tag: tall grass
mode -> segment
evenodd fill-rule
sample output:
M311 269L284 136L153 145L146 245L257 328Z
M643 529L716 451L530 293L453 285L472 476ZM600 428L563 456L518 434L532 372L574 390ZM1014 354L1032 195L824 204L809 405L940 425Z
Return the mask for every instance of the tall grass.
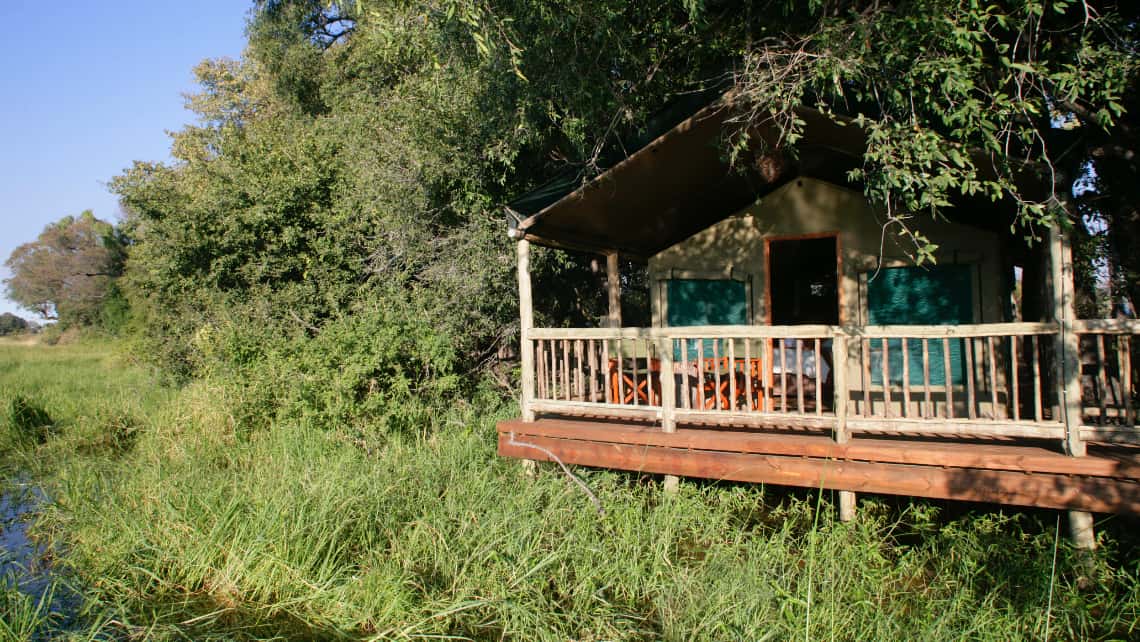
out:
M465 639L579 640L868 639L1028 639L1133 638L1140 634L1140 587L1136 557L1105 538L1104 555L1118 554L1113 566L1098 558L1090 587L1077 586L1088 569L1062 541L1054 574L1053 517L992 509L948 517L935 504L865 500L856 522L838 523L826 492L788 492L748 485L685 482L676 495L665 495L654 479L605 471L579 471L606 507L603 515L555 468L528 479L517 464L495 456L494 420L515 410L489 394L476 403L442 409L422 432L375 435L366 442L332 425L322 432L283 421L251 434L237 429L229 409L240 403L228 387L200 381L179 390L166 390L104 346L0 348L0 403L21 397L50 414L54 428L44 440L9 441L47 485L54 502L39 524L41 534L65 545L62 559L84 582L93 608L107 613L114 630L149 638L405 639L444 636Z

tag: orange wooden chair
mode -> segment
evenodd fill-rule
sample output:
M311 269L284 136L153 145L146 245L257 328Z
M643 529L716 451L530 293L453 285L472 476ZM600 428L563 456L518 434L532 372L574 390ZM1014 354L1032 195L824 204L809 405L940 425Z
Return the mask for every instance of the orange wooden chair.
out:
M745 377L753 378L753 396L759 388L756 382L759 368L759 359L753 359L751 366L742 359L731 360L727 357L704 358L705 380L703 384L704 409L713 409L728 410L746 407L747 389ZM719 385L715 375L720 372ZM735 381L735 397L733 393L733 381ZM751 371L745 372L750 367Z
M610 385L609 396L609 402L614 404L631 405L635 404L644 405L656 405L660 403L661 397L660 370L660 360L651 358L646 360L648 368L644 370L633 370L619 369L618 358L610 358L608 364Z

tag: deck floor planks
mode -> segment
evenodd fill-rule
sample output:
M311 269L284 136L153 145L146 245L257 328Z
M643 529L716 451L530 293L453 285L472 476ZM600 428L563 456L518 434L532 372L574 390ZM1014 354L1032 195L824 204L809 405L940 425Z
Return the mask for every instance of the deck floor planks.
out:
M1094 449L1088 457L1070 457L1043 446L1004 443L940 442L860 437L846 444L836 444L828 436L681 428L675 433L664 433L660 429L631 422L543 419L534 422L508 421L499 423L500 455L534 459L550 459L541 452L518 443L538 445L557 454L565 463L705 478L939 498L1106 512L1140 513L1140 460L1135 449Z
M928 439L903 439L872 437L856 437L846 444L838 444L826 435L763 433L717 429L696 429L679 426L676 433L665 433L658 428L629 422L597 422L555 419L543 419L529 424L518 420L500 422L499 431L559 438L696 450L811 457L859 461L1077 475L1140 479L1140 461L1137 456L1104 449L1092 449L1087 457L1071 457L1043 446L993 442L951 442Z

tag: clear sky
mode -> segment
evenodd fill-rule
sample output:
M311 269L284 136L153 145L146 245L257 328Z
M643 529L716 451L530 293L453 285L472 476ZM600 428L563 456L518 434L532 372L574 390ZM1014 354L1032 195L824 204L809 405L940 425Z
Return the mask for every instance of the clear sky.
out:
M251 0L119 0L115 3L104 0L5 1L11 25L0 42L0 278L8 276L2 264L16 246L34 239L48 222L89 209L104 220L117 220L119 208L115 197L107 191L105 184L134 160L169 161L170 138L166 135L194 119L183 107L183 93L195 90L191 68L203 58L239 57L244 45L245 22ZM33 319L5 298L0 287L0 313L8 311Z

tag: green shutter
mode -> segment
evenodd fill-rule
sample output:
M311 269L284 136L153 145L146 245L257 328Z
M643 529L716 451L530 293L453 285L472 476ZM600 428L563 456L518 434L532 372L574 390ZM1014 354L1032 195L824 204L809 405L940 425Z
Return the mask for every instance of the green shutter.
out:
M667 282L667 325L673 327L712 325L748 325L748 305L746 289L743 282L725 279L719 280L693 279L672 279ZM705 342L705 356L711 358L713 354L712 342ZM696 342L689 347L689 358L696 358ZM674 359L681 359L679 348Z
M869 278L867 290L869 319L871 325L957 325L973 323L973 296L971 270L969 265L947 265L925 268L911 267L882 269L873 279ZM923 385L922 340L908 339L907 345L911 385ZM928 342L931 385L945 385L945 377L942 341ZM965 374L962 339L952 339L949 343L952 384L962 384ZM892 383L902 384L902 339L889 340L889 376ZM882 385L882 341L872 341L871 364L873 384Z

